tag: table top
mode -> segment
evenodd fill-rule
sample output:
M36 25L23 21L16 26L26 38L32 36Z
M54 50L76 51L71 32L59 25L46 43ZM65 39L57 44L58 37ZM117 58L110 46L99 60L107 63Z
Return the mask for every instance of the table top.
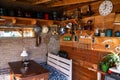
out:
M120 74L120 70L117 70L116 67L111 67L113 68L109 68L110 71Z
M22 61L12 62L7 63L9 64L11 70L16 77L23 78L31 76L40 75L40 74L49 73L49 71L41 66L41 65L32 60L29 61L28 69L26 71L24 65Z

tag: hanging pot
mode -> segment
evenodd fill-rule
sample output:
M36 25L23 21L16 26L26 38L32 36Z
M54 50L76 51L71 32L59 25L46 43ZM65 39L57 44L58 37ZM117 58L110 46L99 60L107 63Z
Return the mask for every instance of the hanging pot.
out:
M67 32L67 28L65 27L61 27L59 33L61 35L65 34Z
M45 24L43 27L42 25L42 33L48 33L49 29Z
M35 25L34 27L34 31L37 35L38 34L42 31L42 27L38 25Z
M68 23L66 26L66 28L72 28L72 23Z
M40 34L42 30L41 26L35 25L34 29L36 40L36 45L35 45L37 48L40 44L41 43L41 39Z
M114 34L115 37L120 37L120 31L116 31Z

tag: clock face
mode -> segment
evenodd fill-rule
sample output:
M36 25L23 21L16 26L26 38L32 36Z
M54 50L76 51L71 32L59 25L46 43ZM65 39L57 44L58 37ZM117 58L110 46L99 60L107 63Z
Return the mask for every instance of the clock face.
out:
M102 2L99 7L99 11L100 15L105 16L111 13L113 8L113 5L111 1L107 0L106 0Z

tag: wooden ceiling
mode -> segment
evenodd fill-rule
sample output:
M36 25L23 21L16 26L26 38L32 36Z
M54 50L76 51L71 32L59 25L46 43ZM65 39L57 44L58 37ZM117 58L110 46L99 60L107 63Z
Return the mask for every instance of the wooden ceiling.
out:
M52 11L65 10L69 7L70 9L71 7L72 9L73 5L80 5L80 6L90 3L99 1L101 0L0 0L0 3L1 7L8 8L9 9L22 8L26 10L36 11L40 11L47 12Z

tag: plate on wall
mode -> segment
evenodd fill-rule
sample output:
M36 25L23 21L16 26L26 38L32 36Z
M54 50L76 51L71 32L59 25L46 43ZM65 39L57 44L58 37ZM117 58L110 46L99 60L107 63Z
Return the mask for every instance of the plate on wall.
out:
M120 45L116 47L115 50L117 53L120 53Z

